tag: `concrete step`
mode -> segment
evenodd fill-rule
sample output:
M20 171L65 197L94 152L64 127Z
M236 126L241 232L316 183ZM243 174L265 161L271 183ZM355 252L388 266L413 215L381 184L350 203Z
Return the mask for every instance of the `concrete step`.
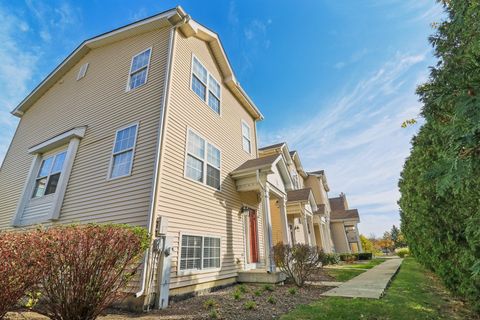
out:
M283 283L286 279L285 274L281 272L275 272L269 273L265 270L254 269L254 270L243 271L238 273L237 281L241 283L268 283L272 284Z

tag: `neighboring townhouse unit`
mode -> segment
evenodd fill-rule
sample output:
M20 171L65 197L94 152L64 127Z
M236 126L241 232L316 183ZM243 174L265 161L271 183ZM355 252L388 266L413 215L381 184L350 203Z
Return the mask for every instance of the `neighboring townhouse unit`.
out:
M362 248L358 230L358 224L360 221L359 215L357 209L350 209L345 194L341 193L338 197L329 199L332 212L331 213L331 222L330 227L335 248L337 253L353 253L362 252Z
M322 171L308 173L303 169L298 152L289 150L287 143L279 143L277 144L265 147L259 149L259 157L266 157L272 155L282 155L286 162L290 176L293 182L293 190L287 191L287 200L286 207L288 227L292 243L301 243L318 246L326 252L334 252L333 244L330 233L329 222L330 209L328 201L328 186L325 175ZM275 214L272 217L272 224L274 244L281 241L281 234L280 221ZM271 205L273 213L278 206Z
M217 35L190 18L182 8L178 7L85 41L73 52L11 112L21 119L0 171L0 229L71 223L124 223L145 227L154 236L156 245L146 253L141 272L132 284L135 296L131 303L166 307L169 296L177 295L235 282L239 272L258 267L264 272L275 269L269 254L271 239L266 238L268 199L283 199L293 185L284 159L274 159L259 166L252 179L258 188L250 191L239 182L239 175L230 174L248 161L257 161L256 122L262 119L261 113L237 81Z

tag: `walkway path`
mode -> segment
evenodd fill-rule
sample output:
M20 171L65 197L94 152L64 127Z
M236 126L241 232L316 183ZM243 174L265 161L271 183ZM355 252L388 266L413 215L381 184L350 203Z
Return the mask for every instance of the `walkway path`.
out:
M337 287L322 294L328 296L352 297L380 299L389 283L398 270L403 260L399 258L394 259L390 259L372 268Z

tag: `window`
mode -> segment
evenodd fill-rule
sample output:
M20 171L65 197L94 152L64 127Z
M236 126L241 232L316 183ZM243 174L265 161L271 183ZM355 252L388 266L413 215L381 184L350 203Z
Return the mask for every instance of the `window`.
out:
M250 128L248 124L244 121L242 119L242 138L243 148L246 152L251 153L251 139Z
M194 92L204 101L209 105L212 110L218 114L220 114L220 108L221 88L219 83L207 70L200 62L196 57L193 57L192 66L192 76L191 87Z
M137 134L138 124L135 124L119 130L117 130L115 140L112 157L111 163L110 178L116 178L130 175L131 173L133 162L134 152Z
M55 193L62 170L66 155L66 151L64 151L48 157L42 160L37 176L35 180L35 185L33 194L32 198L38 198L46 195Z
M188 130L187 145L186 168L185 173L186 177L199 182L204 183L220 191L220 178L221 156L220 150L195 133L191 130Z
M134 56L132 59L128 82L127 91L132 90L146 83L147 79L149 63L150 62L151 48L150 48Z
M191 270L199 270L220 268L220 238L216 237L186 235L182 235L181 240L180 271Z
M77 81L83 78L84 77L85 77L89 64L90 63L87 63L83 64L79 70L77 77Z

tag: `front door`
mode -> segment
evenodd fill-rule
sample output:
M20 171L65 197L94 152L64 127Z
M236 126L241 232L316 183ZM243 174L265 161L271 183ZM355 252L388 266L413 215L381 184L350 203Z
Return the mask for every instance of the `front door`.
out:
M259 262L258 243L258 231L257 214L256 210L250 209L249 212L249 238L250 246L249 250L250 254L250 263L255 263Z

